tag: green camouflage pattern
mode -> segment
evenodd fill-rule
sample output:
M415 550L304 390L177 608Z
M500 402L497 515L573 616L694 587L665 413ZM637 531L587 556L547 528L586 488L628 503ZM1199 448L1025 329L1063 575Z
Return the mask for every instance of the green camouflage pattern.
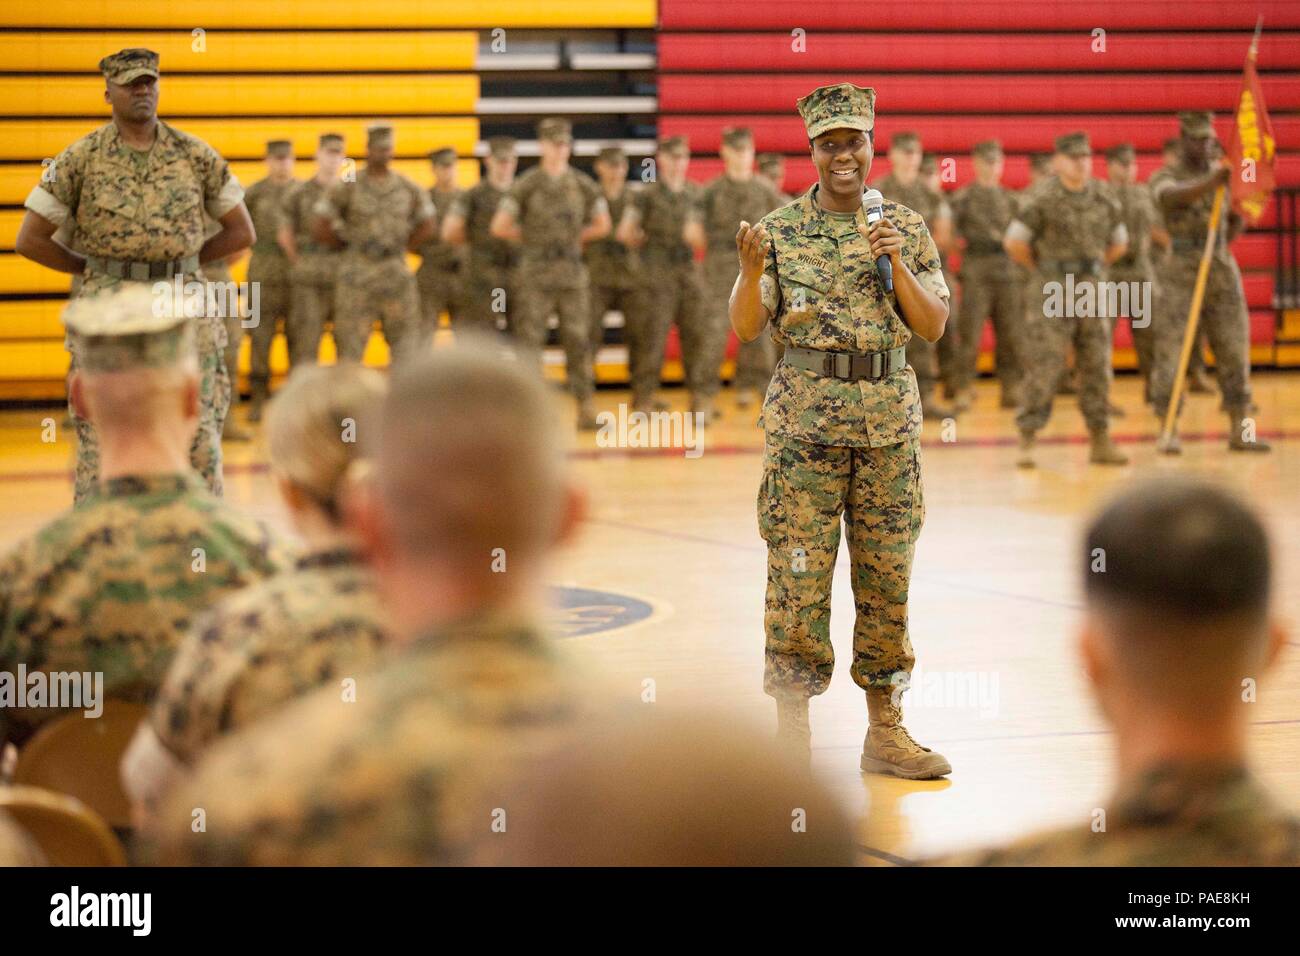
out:
M327 189L314 179L295 183L282 199L281 219L293 232L298 259L290 268L290 306L286 329L286 339L291 367L314 364L318 361L320 342L327 324L332 321L336 280L341 254L319 242L312 234L312 224L315 217L314 209L324 196Z
M842 83L818 88L798 100L796 105L804 122L808 138L812 139L831 129L848 128L866 131L873 128L875 92L873 88L862 88L846 83Z
M243 192L224 159L204 142L159 120L154 146L145 157L126 145L112 121L73 143L57 156L27 200L26 207L75 233L77 250L86 255L137 262L162 262L198 254L206 238L205 214L218 219L243 200ZM222 316L200 317L197 330L200 361L200 423L192 450L192 465L218 496L223 489L221 435L230 400L230 383L222 353L227 343ZM94 486L99 470L98 442L93 425L77 417L69 405L78 439L74 477L74 501L82 501ZM125 280L88 272L74 294L92 296ZM77 368L75 354L69 369L69 383Z
M518 177L498 207L516 219L522 231L517 279L519 298L512 306L513 331L522 351L540 363L550 315L557 315L560 342L565 354L569 390L581 400L593 394L590 286L580 240L581 230L607 208L602 192L591 177L571 167L558 176L550 176L538 166Z
M45 865L44 857L39 848L35 843L13 818L0 810L0 867L32 867Z
M216 740L244 727L319 687L359 676L376 665L389 641L386 621L371 573L352 549L317 550L299 557L292 569L230 595L197 620L176 654L151 711L150 724L163 745L183 763L190 764Z
M16 546L0 562L0 670L15 672L20 663L30 672L102 672L106 697L141 702L152 700L192 618L221 597L275 574L290 563L288 553L266 526L215 499L192 473L114 478L98 486L88 499ZM52 708L18 710L0 708L0 738L19 743L62 712Z
M508 212L518 223L522 232L520 270L529 277L523 284L530 293L535 289L574 289L586 287L588 282L579 236L582 229L607 208L604 197L595 181L585 173L571 167L559 176L552 177L537 166L517 178L497 208Z
M1050 283L1067 283L1067 273L1051 265L1055 262L1101 261L1117 230L1123 227L1119 204L1099 181L1091 178L1083 189L1074 193L1056 179L1051 179L1018 213L1015 221L1033 233L1029 240L1038 268L1026 287L1025 376L1022 385L1022 404L1015 420L1020 431L1037 432L1047 423L1072 344L1079 381L1079 407L1090 431L1101 432L1109 428L1109 395L1112 378L1112 319L1106 316L1076 317L1048 317L1045 313ZM1073 274L1074 289L1106 279L1105 269L1098 274Z
M915 335L907 343L907 358L915 373L921 395L928 395L941 373L952 385L960 377L954 368L958 362L957 347L958 323L950 321L939 343L931 343ZM892 171L872 184L886 199L907 207L920 214L927 228L932 230L937 219L952 215L945 197L928 188L921 177L904 186ZM946 264L941 253L940 264L946 275Z
M441 225L459 194L459 190L440 190L430 188L428 194L439 224L439 232L419 248L421 263L415 274L420 301L421 339L431 343L439 326L441 314L446 311L454 324L460 303L462 255L460 250L440 238Z
M955 232L965 244L960 272L962 299L957 326L960 346L956 384L958 391L970 388L976 374L980 343L985 321L991 319L995 328L996 368L1003 394L1016 394L1023 372L1024 307L1022 299L1023 279L1002 247L1004 235L1016 212L1015 195L1003 186L986 187L973 183L956 192L952 201Z
M100 59L98 66L106 80L119 84L127 84L141 76L159 77L159 56L156 52L143 48L128 48Z
M493 838L494 811L501 809L509 826L509 807L501 805L503 785L558 750L578 722L586 695L572 675L574 668L529 624L477 621L431 632L397 654L391 662L357 680L355 702L343 701L339 686L327 686L251 728L214 746L200 761L192 777L173 791L143 837L145 858L167 865L452 865L472 862L478 845ZM194 833L191 826L193 809L205 810L206 832Z
M639 257L636 252L615 239L612 228L610 234L587 244L583 254L593 292L598 287L604 290L629 290L643 286ZM613 224L617 226L630 202L631 191L626 186L618 196L612 198L603 193Z
M775 210L761 221L771 240L761 284L763 305L772 316L772 337L782 348L801 347L832 351L875 352L906 345L913 334L880 283L869 244L857 229L865 220L861 211L852 216L836 216L818 206L815 186L795 202ZM909 368L877 381L842 381L783 364L778 365L761 414L767 433L811 443L847 447L883 447L915 438L921 429L921 409L915 374ZM923 287L946 300L949 296L935 244L919 213L887 199L882 212L903 235L903 261Z
M707 239L707 248L703 264L705 331L701 345L704 351L698 364L702 370L715 369L714 376L699 383L701 392L707 395L718 391L718 370L722 363L731 329L729 318L729 298L740 270L735 238L741 221L756 223L781 204L775 190L761 179L733 180L724 174L711 181L701 192L698 211ZM753 341L739 343L733 384L738 388L765 392L775 366L776 350L769 330L764 329Z
M768 547L768 571L764 617L766 636L764 691L772 697L818 695L829 687L835 662L830 629L832 583L843 522L848 538L856 616L854 624L852 678L860 687L889 687L897 672L909 673L915 661L907 629L907 603L914 546L925 518L920 472L920 448L917 436L874 448L816 444L772 433L769 425L758 504L759 530Z
M710 388L717 377L717 367L709 368L700 360L705 354L704 343L708 336L708 320L704 312L704 292L701 269L684 237L684 229L699 203L699 186L688 181L680 191L675 191L657 180L632 194L627 213L637 222L646 236L640 254L647 290L653 290L653 299L649 303L644 335L636 344L637 352L629 363L633 396L649 396L659 384L668 332L673 323L678 325L686 384L693 391Z
M1162 218L1156 209L1148 185L1135 183L1119 185L1108 183L1107 188L1120 207L1129 238L1129 248L1125 255L1110 265L1107 271L1109 281L1128 283L1152 283L1153 305L1158 306L1160 297L1151 256L1151 228L1162 223ZM1149 315L1150 324L1144 327L1130 327L1140 373L1147 384L1148 394L1154 369L1156 315Z
M1300 820L1283 809L1244 766L1166 764L1149 769L1119 790L1106 806L1105 830L1094 830L1090 823L1036 835L1004 847L957 854L930 861L930 865L959 866L1038 866L1176 867L1300 866Z
M257 237L252 249L247 275L248 282L259 284L259 314L257 323L246 330L250 343L250 382L266 384L270 378L270 353L277 328L284 322L287 336L287 322L291 307L290 264L276 238L283 221L283 204L286 196L297 184L293 180L281 184L265 178L252 184L247 190L246 201Z
M497 208L507 191L497 189L485 178L454 200L450 214L463 218L469 252L463 275L461 316L471 327L482 330L496 330L498 319L504 319L507 329L513 329L512 314L515 307L519 254L513 243L490 236L490 225ZM498 288L504 293L500 296L493 294ZM494 305L500 305L501 311L494 311Z
M426 193L410 179L390 169L381 177L364 168L353 181L341 181L331 185L317 205L315 213L330 219L347 245L340 258L336 287L334 333L339 360L361 362L374 325L378 319L395 361L415 352L420 344L419 301L415 278L405 260L407 244L412 233L435 213Z

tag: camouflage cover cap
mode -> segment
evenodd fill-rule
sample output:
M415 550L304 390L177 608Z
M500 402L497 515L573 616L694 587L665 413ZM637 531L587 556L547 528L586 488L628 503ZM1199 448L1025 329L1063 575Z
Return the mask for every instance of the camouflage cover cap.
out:
M318 147L322 149L339 150L343 150L345 142L344 138L341 134L333 133L324 133L319 136Z
M158 67L159 53L143 48L129 48L102 58L99 62L99 68L107 80L117 84L125 85L142 76L151 76L157 79L160 75Z
M1133 162L1136 156L1136 150L1134 145L1130 143L1122 143L1114 145L1106 150L1105 155L1106 161L1117 162L1127 164Z
M64 311L63 316L79 366L87 371L103 372L170 367L196 354L194 322L186 316L183 308L176 308L172 283L162 283L166 289L157 293L151 284L130 282L96 296L84 296L73 300Z
M444 147L431 152L428 157L433 164L439 166L449 166L455 164L457 157L456 151L452 148L448 147Z
M869 131L874 127L874 109L875 91L871 88L862 88L846 83L818 88L797 101L797 108L805 124L808 138L813 139L829 130L841 128Z
M890 138L889 149L893 149L915 151L921 151L921 140L917 133L909 131L902 131L893 134Z
M1005 155L999 140L986 140L975 144L972 149L972 155L976 158L989 162L994 162Z
M572 133L572 125L567 119L552 117L541 120L537 127L537 134L539 139L560 142L571 142L573 138Z
M1077 157L1092 155L1088 135L1084 132L1074 132L1058 136L1054 142L1054 152L1068 156Z
M662 138L658 142L658 151L673 155L679 155L689 152L689 146L687 138L684 136L678 135Z
M280 140L271 140L266 143L266 157L293 157L293 146L291 140Z
M627 157L625 152L619 145L603 147L597 155L596 159L600 162L610 164L618 164L626 161Z
M371 124L367 129L367 141L369 145L384 145L392 143L394 136L394 129L391 124L383 123Z
M773 170L778 170L782 168L784 164L784 157L782 154L771 152L760 153L756 158L756 163L759 169L765 172Z
M748 127L729 127L722 130L721 139L722 144L730 148L740 148L753 143L753 133Z
M1213 113L1206 111L1185 111L1178 114L1180 125L1180 132L1183 137L1198 138L1214 136L1213 119Z
M514 157L516 152L516 142L514 138L507 136L494 136L487 140L488 154L495 158L502 159Z

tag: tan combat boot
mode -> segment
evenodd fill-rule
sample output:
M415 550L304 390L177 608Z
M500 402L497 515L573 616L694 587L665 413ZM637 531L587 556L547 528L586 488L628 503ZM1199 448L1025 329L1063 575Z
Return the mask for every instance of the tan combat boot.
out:
M869 727L864 743L860 766L864 772L892 775L908 779L933 779L952 773L949 761L941 755L916 743L901 722L901 708L893 702L892 695L897 688L873 688L866 690L869 719Z
M776 698L778 719L777 739L780 744L789 748L791 752L806 760L811 760L811 733L809 719L809 698L801 696Z
M1246 440L1246 425L1244 420L1247 416L1244 409L1237 408L1228 410L1229 426L1229 450L1253 452L1271 452L1271 446L1266 442L1256 439Z
M593 399L589 397L578 399L578 406L576 418L577 429L584 431L593 431L599 429L599 423L596 416Z
M1035 459L1033 454L1036 443L1035 432L1027 430L1021 430L1016 464L1018 468L1031 469L1036 467Z
M1091 445L1089 459L1090 463L1110 465L1124 465L1129 463L1129 458L1115 446L1106 430L1092 431L1090 437Z

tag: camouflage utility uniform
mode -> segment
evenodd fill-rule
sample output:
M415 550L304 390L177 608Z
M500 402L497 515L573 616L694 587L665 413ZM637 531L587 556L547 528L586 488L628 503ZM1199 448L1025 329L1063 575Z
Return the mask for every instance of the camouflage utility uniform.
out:
M624 338L628 353L630 380L644 379L648 376L635 368L633 363L643 360L645 351L640 341L645 334L647 295L637 253L610 235L587 244L584 254L590 282L590 339L593 363L604 340L603 318L608 311L617 310L624 316ZM630 191L625 187L616 198L605 197L613 223L620 221L630 200ZM659 369L655 368L651 373L657 383Z
M297 258L290 268L290 309L286 329L290 366L310 365L318 362L320 343L326 324L334 315L335 289L341 254L315 238L312 231L315 209L323 198L327 188L313 178L295 184L282 198L281 220L293 233Z
M1161 221L1155 209L1147 186L1135 183L1119 185L1108 183L1107 188L1119 206L1129 241L1129 248L1123 256L1111 264L1107 272L1108 280L1117 283L1138 283L1140 287L1153 290L1145 300L1148 308L1145 325L1134 325L1130 316L1131 334L1140 372L1144 379L1145 400L1149 401L1154 362L1155 322L1154 308L1159 301L1159 292L1155 283L1150 251L1152 227Z
M340 681L358 676L376 663L386 642L386 623L370 572L351 548L318 550L299 557L293 569L231 595L198 620L177 653L153 707L150 722L159 740L181 761L190 765L214 740L239 729L322 685L339 686Z
M114 478L99 484L83 502L20 544L0 562L0 671L15 672L20 663L30 672L103 672L105 697L141 702L152 699L192 617L223 596L276 573L287 563L284 551L264 525L227 507L189 473ZM62 715L60 710L0 708L0 738L20 743L45 722Z
M953 200L955 231L965 244L960 271L962 295L958 327L959 356L956 380L958 391L970 389L976 373L985 319L992 318L996 339L996 369L1005 403L1019 394L1023 369L1021 357L1024 317L1022 298L1023 279L1001 244L1005 231L1015 216L1015 199L1012 193L1000 185L988 187L973 183L958 191Z
M1105 277L1104 255L1110 244L1122 241L1126 234L1118 206L1100 182L1091 178L1079 192L1070 191L1058 180L1052 180L1020 211L1008 234L1030 243L1038 270L1028 290L1034 294L1027 308L1025 338L1025 377L1022 387L1022 404L1015 420L1022 433L1037 433L1049 420L1058 383L1065 368L1069 346L1073 343L1080 380L1080 407L1088 427L1095 437L1108 433L1108 398L1112 376L1110 318L1104 315L1107 298L1098 285ZM1091 316L1072 316L1084 286L1092 286ZM1060 306L1061 315L1048 314L1053 303Z
M946 388L951 394L956 383L952 370L958 368L959 330L957 323L950 323L938 343L930 343L918 336L913 336L907 344L908 361L915 371L923 402L928 403L936 381L942 376ZM932 190L919 178L905 187L891 172L873 184L884 197L919 213L930 231L940 219L951 218L951 208L943 195ZM947 274L946 265L940 253L941 269Z
M663 181L656 181L634 194L627 210L646 235L640 253L649 297L645 336L640 345L644 351L632 364L635 375L632 385L634 397L651 396L658 385L668 331L674 321L678 325L686 381L693 394L716 392L717 367L707 368L704 362L707 319L704 315L701 275L692 250L684 238L684 229L699 199L699 186L688 181L679 192L672 190Z
M741 221L756 223L781 204L774 190L760 179L734 180L724 174L711 182L702 191L698 210L708 243L703 264L704 320L700 346L702 353L698 361L703 376L713 368L712 380L702 380L701 387L705 396L717 393L717 372L723 361L730 330L729 299L739 271L735 237ZM738 347L734 378L735 388L766 392L776 361L776 351L770 332L765 329L757 338Z
M1158 261L1156 273L1161 292L1155 326L1155 362L1151 385L1152 400L1157 414L1163 417L1170 402L1201 256L1205 243L1214 193L1211 189L1189 204L1163 207L1165 224L1171 238L1170 252ZM1228 244L1229 216L1225 207L1215 239L1199 320L1215 356L1215 370L1222 395L1222 406L1236 421L1244 417L1251 402L1250 365L1250 323L1240 269ZM1182 165L1161 168L1149 181L1152 197L1157 203L1165 190L1205 175L1208 170L1195 172Z
M1088 824L1037 835L1001 848L961 854L933 861L940 866L1070 866L1173 867L1300 866L1300 819L1285 811L1246 769L1240 765L1168 763L1149 769L1122 787L1107 804L1106 829L1097 832Z
M425 191L408 178L392 170L377 176L368 167L357 174L355 181L333 183L316 206L315 214L329 219L346 246L341 256L336 284L334 334L340 360L361 362L375 322L378 318L394 360L413 352L419 345L419 302L415 278L406 261L407 244L413 232L435 213Z
M572 669L531 625L478 620L423 635L380 669L358 678L354 702L346 701L337 686L326 686L274 716L213 747L199 763L193 776L173 792L146 835L147 855L166 865L439 865L471 862L477 845L493 838L492 826L501 811L502 786L560 747L579 716L580 691L567 679ZM203 806L210 822L206 832L192 832L191 810Z
M79 296L91 296L127 281L167 284L203 281L197 257L205 241L205 215L218 220L241 203L245 193L223 158L207 144L159 120L154 145L146 154L126 145L112 121L63 149L26 201L27 208L76 234L78 248L88 258ZM228 343L222 314L200 316L197 329L200 367L200 420L191 451L192 464L216 495L223 489L221 433L231 399L231 382L222 353ZM94 426L73 414L78 440L75 481L75 501L87 497L99 474L99 450ZM68 382L78 365L74 352Z
M249 381L253 407L258 410L267 397L271 372L270 353L278 324L283 320L287 335L290 306L290 265L287 257L277 240L285 198L298 184L292 179L278 183L267 177L251 185L247 191L246 202L256 233L248 268L248 281L259 283L259 314L257 323L248 330L250 345L250 368Z
M517 310L515 301L519 254L516 246L508 241L490 236L490 225L497 208L508 191L496 189L486 177L470 189L463 191L453 202L449 213L464 220L466 239L469 250L462 286L461 316L469 326L482 330L497 330L499 318L504 320L506 331L514 331L513 316Z
M420 298L421 312L420 338L423 344L430 344L438 328L442 312L447 311L454 325L459 310L461 291L461 252L436 234L418 249L422 261L416 273L417 286ZM429 199L440 226L460 196L460 190L441 191L431 187L428 191Z
M581 400L590 397L594 389L591 361L589 283L580 236L582 229L605 209L605 200L593 178L571 167L555 177L536 166L518 178L497 208L513 217L522 231L521 261L518 273L519 300L514 306L516 335L523 349L539 358L547 337L547 322L552 313L558 317L560 342L564 349L570 391Z

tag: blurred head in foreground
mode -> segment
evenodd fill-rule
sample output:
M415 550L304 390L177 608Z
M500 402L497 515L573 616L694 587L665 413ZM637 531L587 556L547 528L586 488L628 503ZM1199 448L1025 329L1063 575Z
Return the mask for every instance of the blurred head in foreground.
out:
M507 832L488 842L489 863L520 865L634 866L761 866L850 865L853 860L853 834L846 816L824 786L765 734L714 714L682 713L628 718L584 734L519 782L504 803L511 821Z
M348 363L334 366L310 366L295 370L271 402L267 413L267 441L272 474L296 530L312 545L343 534L344 507L353 485L361 479L361 430L372 426L386 390L386 379L377 371Z
M366 501L359 507L356 522L367 550L389 596L399 632L406 633L490 607L532 603L548 553L575 531L585 510L585 498L571 478L551 396L536 370L499 343L462 335L453 347L441 349L392 373L388 396L368 437L373 441L374 475Z
M1284 628L1271 615L1271 566L1267 534L1255 512L1231 493L1191 479L1165 477L1133 487L1110 503L1087 528L1082 556L1086 610L1080 641L1083 664L1100 705L1117 731L1122 773L1157 759L1184 756L1242 758L1253 696L1246 693L1274 661L1285 642Z

